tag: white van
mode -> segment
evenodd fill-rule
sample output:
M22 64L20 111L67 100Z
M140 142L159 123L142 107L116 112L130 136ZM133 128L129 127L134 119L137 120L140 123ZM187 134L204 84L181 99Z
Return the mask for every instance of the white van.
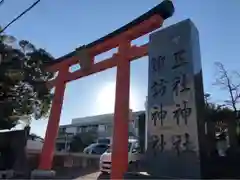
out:
M129 139L128 142L128 163L130 164L135 162L139 160L140 160L140 148L139 143L137 139ZM106 152L102 154L100 158L100 162L99 167L100 165L100 171L104 173L110 173L111 171L111 148L109 148Z

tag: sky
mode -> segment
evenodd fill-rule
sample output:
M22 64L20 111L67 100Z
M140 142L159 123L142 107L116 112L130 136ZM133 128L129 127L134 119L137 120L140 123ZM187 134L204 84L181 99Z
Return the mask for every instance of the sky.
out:
M80 46L91 42L121 27L152 8L162 1L156 0L123 0L119 1L107 0L41 0L41 2L22 18L11 26L6 32L14 36L21 41L23 39L28 40L40 48L44 48L56 58L62 56ZM240 13L239 9L240 5L240 0L173 0L175 7L175 13L172 17L165 21L163 27L166 27L182 20L190 18L199 30L204 83L205 92L212 94L212 100L221 103L227 95L224 91L213 85L216 74L216 68L213 63L217 61L222 62L229 71L239 71L240 67L240 63L238 63L240 43L240 26L239 21ZM114 104L116 69L112 69L77 80L68 84L64 98L64 103L61 116L60 124L66 124L70 123L72 118L81 117L113 112ZM131 63L131 79L130 108L135 111L144 109L144 104L147 93L148 65L148 57L145 57ZM17 0L5 0L5 4L0 7L0 25L4 26L10 21L33 3L33 0L15 1ZM32 126L32 132L44 137L47 123L47 119L39 121L33 121ZM142 44L148 41L147 36L138 40L137 44Z

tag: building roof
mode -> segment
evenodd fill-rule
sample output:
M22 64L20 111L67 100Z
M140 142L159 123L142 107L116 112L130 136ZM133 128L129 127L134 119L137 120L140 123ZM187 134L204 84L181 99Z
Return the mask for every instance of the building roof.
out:
M113 114L104 114L100 115L92 116L84 117L76 118L72 119L71 125L72 124L87 124L91 123L89 124L93 123L93 124L95 123L100 124L98 123L103 123L103 124L112 122L113 116Z
M104 124L108 124L113 122L113 120L114 114L104 114L102 115L90 116L86 117L76 118L72 119L72 120L71 124L63 125L59 126L62 128L65 127L69 127L84 126L95 125ZM144 111L136 111L138 112L133 112L133 116L136 116L141 115L139 114L146 112Z

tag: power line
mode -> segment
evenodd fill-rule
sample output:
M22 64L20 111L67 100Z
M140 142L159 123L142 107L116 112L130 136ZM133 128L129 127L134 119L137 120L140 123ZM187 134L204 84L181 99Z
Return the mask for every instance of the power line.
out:
M0 5L4 3L4 0L1 0L0 3Z
M10 26L15 22L18 20L29 11L41 1L42 0L38 0L34 3L19 15L10 22L2 29L1 28L0 33L2 33ZM4 0L2 0L1 2L0 0L0 4L3 3Z

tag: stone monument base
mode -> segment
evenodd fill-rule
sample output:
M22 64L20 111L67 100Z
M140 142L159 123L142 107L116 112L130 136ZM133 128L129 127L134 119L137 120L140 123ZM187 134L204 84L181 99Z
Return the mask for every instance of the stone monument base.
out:
M53 179L55 177L56 173L54 170L45 170L35 169L37 170L33 170L31 174L31 179Z
M145 166L145 170L150 174L155 177L158 177L159 179L163 178L172 179L200 179L201 175L200 162L197 156L194 152L182 152L178 157L175 152L171 152L166 152L155 154L153 153L155 152L148 152L147 154L147 158Z

